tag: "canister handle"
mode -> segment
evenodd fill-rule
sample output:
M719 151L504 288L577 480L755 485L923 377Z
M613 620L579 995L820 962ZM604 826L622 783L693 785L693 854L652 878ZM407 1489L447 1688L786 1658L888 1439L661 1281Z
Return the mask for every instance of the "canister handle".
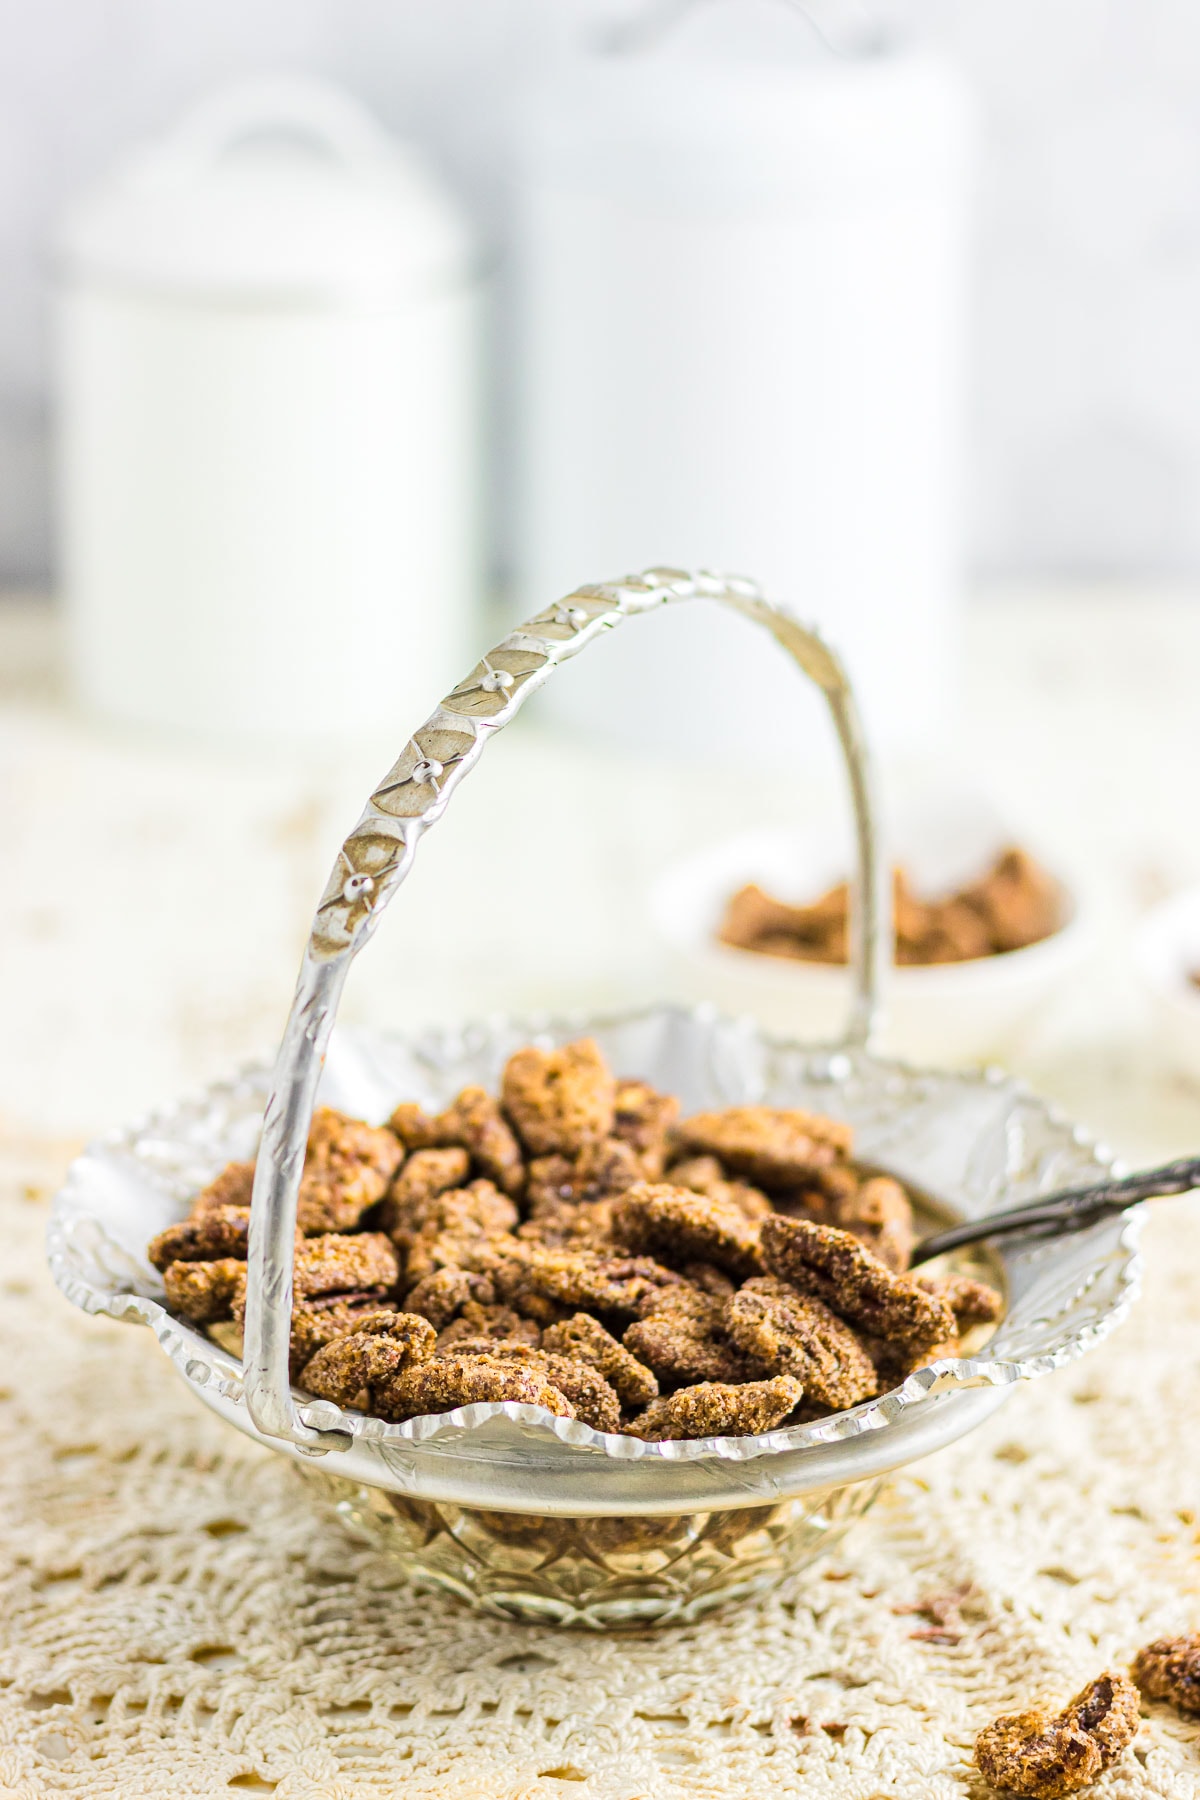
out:
M286 131L324 151L331 162L360 177L370 178L396 162L396 145L364 106L340 89L317 78L296 73L256 77L222 89L196 103L160 146L160 166L186 178L207 170L254 137L273 132Z
M558 665L628 617L676 601L702 598L720 601L765 626L823 692L833 718L848 777L855 824L857 866L851 901L852 1001L845 1034L847 1048L866 1047L874 1031L890 934L890 889L877 840L870 765L858 712L845 667L820 634L762 595L755 582L735 576L654 568L616 582L582 588L510 633L448 696L413 736L375 791L341 850L317 911L272 1079L253 1187L244 1342L244 1385L249 1411L258 1431L316 1452L350 1446L349 1434L309 1426L289 1387L289 1350L297 1199L319 1079L345 976L411 866L420 837L444 812L454 790L480 757L487 741L507 724Z

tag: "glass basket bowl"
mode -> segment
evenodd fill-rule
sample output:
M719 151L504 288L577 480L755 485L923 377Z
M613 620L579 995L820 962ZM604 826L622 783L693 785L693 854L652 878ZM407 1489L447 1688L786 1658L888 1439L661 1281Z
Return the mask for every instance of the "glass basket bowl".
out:
M396 1556L410 1574L501 1615L593 1627L682 1621L774 1582L820 1555L869 1505L886 1473L964 1435L1000 1406L1015 1385L1078 1357L1121 1319L1137 1292L1136 1213L1053 1239L1010 1239L985 1272L1005 1290L1006 1312L990 1338L966 1355L934 1361L892 1392L839 1414L754 1437L644 1443L516 1403L484 1403L395 1425L305 1395L286 1380L295 1204L305 1142L315 1100L376 1121L404 1099L438 1110L468 1083L496 1089L505 1059L517 1046L594 1035L614 1068L680 1096L685 1112L752 1102L824 1112L854 1126L856 1159L903 1180L936 1220L976 1216L1108 1173L1112 1158L1020 1083L996 1073L938 1073L883 1060L870 1052L887 919L865 750L845 672L825 643L743 581L658 570L603 587L583 589L509 636L448 698L406 747L347 841L317 914L280 1057L94 1144L73 1164L52 1215L48 1255L59 1288L84 1310L147 1324L194 1394L238 1429L293 1458L351 1529ZM631 612L695 595L723 599L766 624L824 691L846 756L858 846L854 948L855 1002L844 1042L822 1048L767 1037L756 1025L699 1008L657 1007L618 1018L504 1020L417 1036L331 1031L344 974L410 867L416 845L484 746L558 661ZM144 1248L229 1161L257 1157L243 1359L165 1311L163 1285Z

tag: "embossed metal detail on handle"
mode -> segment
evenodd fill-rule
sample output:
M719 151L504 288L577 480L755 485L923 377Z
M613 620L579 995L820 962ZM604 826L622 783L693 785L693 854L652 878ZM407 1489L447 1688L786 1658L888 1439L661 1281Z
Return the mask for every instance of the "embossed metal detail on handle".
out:
M847 772L854 815L857 863L851 906L852 1001L844 1040L849 1048L868 1046L877 1019L885 958L890 945L890 889L877 838L869 758L850 682L839 658L815 630L763 596L755 582L738 576L655 568L611 583L583 587L513 631L449 695L409 740L344 843L319 904L272 1078L254 1181L244 1342L244 1379L248 1407L257 1429L314 1453L350 1446L348 1434L309 1426L291 1394L288 1369L297 1196L321 1068L347 971L411 866L420 837L442 815L455 788L480 757L487 739L506 726L557 665L629 616L680 600L704 598L723 602L766 628L821 690L830 709Z

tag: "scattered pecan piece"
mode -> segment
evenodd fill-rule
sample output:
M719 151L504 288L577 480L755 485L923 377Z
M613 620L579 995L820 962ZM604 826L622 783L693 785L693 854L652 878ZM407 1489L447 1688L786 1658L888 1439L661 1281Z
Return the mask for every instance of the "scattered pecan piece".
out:
M1090 1683L1056 1716L1037 1709L1001 1716L980 1733L975 1745L975 1762L991 1785L1008 1792L1051 1800L1090 1785L1121 1756L1140 1728L1138 1692L1124 1675L1106 1672Z
M653 1372L626 1348L589 1314L577 1313L569 1319L549 1327L542 1334L542 1347L549 1352L570 1357L597 1370L611 1386L626 1409L634 1411L658 1395L658 1382Z
M502 1105L532 1155L577 1154L585 1144L614 1135L616 1083L597 1045L590 1038L558 1049L540 1050L531 1046L516 1052L508 1061L502 1079Z
M848 1232L802 1220L775 1216L763 1224L761 1244L767 1270L796 1288L819 1299L850 1324L877 1337L920 1351L957 1336L954 1316L948 1304L927 1292L909 1277L895 1274Z
M835 1411L853 1406L877 1393L877 1377L873 1362L852 1331L821 1300L801 1294L773 1276L748 1281L725 1306L723 1320L728 1335L749 1363L767 1374L791 1374L803 1383L806 1402Z
M638 1418L625 1428L630 1434L646 1440L682 1439L756 1435L776 1428L802 1398L802 1383L789 1376L778 1376L768 1380L734 1385L705 1382L654 1400Z
M758 1272L762 1266L758 1248L759 1230L736 1205L666 1184L642 1184L626 1192L612 1208L613 1233L634 1251L663 1252L684 1259L711 1263L742 1278Z
M1200 1631L1186 1635L1156 1640L1138 1652L1131 1671L1133 1680L1144 1695L1151 1699L1171 1702L1183 1711L1200 1715Z

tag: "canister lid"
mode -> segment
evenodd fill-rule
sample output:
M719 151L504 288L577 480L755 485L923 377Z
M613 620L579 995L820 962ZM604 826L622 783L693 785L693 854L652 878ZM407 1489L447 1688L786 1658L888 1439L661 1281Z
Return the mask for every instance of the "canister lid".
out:
M277 76L231 86L202 101L166 136L136 149L74 204L63 222L57 238L58 264L65 276L197 294L246 303L387 304L464 280L472 268L470 230L450 197L415 153L388 134L356 100L333 86L301 76Z

